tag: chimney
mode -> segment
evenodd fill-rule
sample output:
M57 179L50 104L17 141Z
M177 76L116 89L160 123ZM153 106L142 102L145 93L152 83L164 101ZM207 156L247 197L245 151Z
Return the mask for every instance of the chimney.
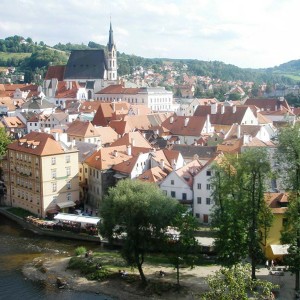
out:
M135 142L134 138L131 138L131 145L134 146L135 146Z
M172 115L170 118L170 124L173 124L174 120L174 117Z
M189 118L185 118L184 122L184 126L187 127L189 120Z
M237 126L237 138L239 139L241 136L241 126L239 123Z
M219 104L215 103L212 103L211 106L211 114L216 114L217 112L217 105Z
M127 155L130 156L132 155L132 150L131 145L128 145L127 148Z
M115 102L112 103L113 112L115 112Z
M160 161L160 165L161 169L164 169L164 160L162 158Z
M118 151L116 150L113 151L113 156L118 157Z
M221 114L224 114L225 112L225 106L223 104L221 107Z
M176 163L175 159L172 159L172 168L174 172L176 169Z
M102 142L100 138L97 140L97 149L103 148L102 147Z
M233 105L232 108L232 112L235 113L236 113L236 105Z

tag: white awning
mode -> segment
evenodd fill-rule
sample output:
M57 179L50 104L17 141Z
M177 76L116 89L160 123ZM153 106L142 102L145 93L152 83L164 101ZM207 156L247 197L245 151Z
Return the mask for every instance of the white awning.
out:
M83 216L71 214L59 213L54 218L54 219L62 221L67 221L76 222L80 223L84 225L85 224L97 225L97 224L100 220L100 218L87 216Z
M270 245L273 255L287 255L288 253L288 249L290 245L284 244L286 245Z
M74 207L76 204L72 201L67 201L65 202L57 203L57 206L60 208Z
M196 241L201 245L199 246L212 247L213 245L215 240L214 238L206 237L195 237Z

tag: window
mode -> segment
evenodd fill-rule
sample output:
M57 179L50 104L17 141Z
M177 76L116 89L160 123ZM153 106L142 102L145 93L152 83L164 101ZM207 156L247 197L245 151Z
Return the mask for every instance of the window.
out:
M52 157L51 160L51 164L54 165L56 164L56 157Z
M175 198L176 196L176 192L175 191L171 191L171 197Z
M51 172L52 178L56 178L56 169L52 169Z
M71 201L72 199L71 193L68 193L67 196L67 201Z
M65 157L66 163L70 163L70 155L68 155Z
M66 185L67 189L71 189L71 181L68 181Z
M53 196L53 201L52 199L53 203L55 203L56 205L57 201L57 196Z
M198 183L197 185L197 189L201 189L201 183Z
M174 180L171 180L171 185L174 185Z
M71 168L70 167L66 167L66 175L69 176L71 175Z
M201 204L202 200L202 198L201 197L197 197L197 204Z
M210 190L210 184L207 184L206 187L207 190Z
M195 216L196 218L200 218L200 214L198 213L196 213Z
M57 190L57 184L58 183L54 182L52 184L52 192L56 192Z
M210 198L206 198L206 204L209 205L211 204L211 199Z
M187 200L187 194L186 193L182 193L182 199L183 201Z
M206 173L207 176L211 176L211 170L207 170Z

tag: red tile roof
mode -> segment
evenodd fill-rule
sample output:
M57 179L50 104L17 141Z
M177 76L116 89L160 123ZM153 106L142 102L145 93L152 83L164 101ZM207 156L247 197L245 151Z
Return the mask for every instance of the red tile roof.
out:
M58 65L56 66L49 66L45 77L45 80L49 80L53 78L55 78L59 81L63 81L64 77L65 65Z
M125 134L120 138L111 144L112 148L114 146L126 145L127 146L129 145L142 147L151 149L152 147L149 143L143 136L140 132L136 131L137 132L130 132Z
M140 89L138 88L126 88L122 85L111 85L97 92L96 94L129 94L134 95L138 93Z
M170 131L173 135L192 136L200 136L203 129L204 129L205 123L207 119L206 116L194 116L190 117L182 116L173 116L175 117L170 117L163 122L162 126Z
M273 111L280 110L281 105L282 106L289 110L290 110L290 108L286 100L285 99L281 100L277 98L250 98L246 100L244 104L247 105L254 105L265 111Z
M249 107L245 105L235 106L224 106L224 113L222 113L221 106L221 105L217 104L218 109L216 114L212 114L211 111L211 106L198 106L194 114L194 116L199 116L206 117L209 113L210 117L210 120L211 124L216 125L214 124L225 125L231 125L235 123L240 124L241 124L246 112Z
M61 146L59 142L57 142L51 134L44 133L38 132L31 132L23 137L23 138L8 145L8 149L31 154L42 156L50 155L54 155L64 153L64 151Z
M81 137L85 138L92 137L98 137L99 135L98 131L95 128L89 121L83 121L77 120L69 124L69 128L66 131L67 134L71 136Z

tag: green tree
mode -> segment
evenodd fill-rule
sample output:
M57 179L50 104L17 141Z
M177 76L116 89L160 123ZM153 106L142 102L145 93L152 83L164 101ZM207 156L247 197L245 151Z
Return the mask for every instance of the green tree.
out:
M182 207L177 200L167 197L156 185L132 180L123 180L118 182L116 186L109 189L108 194L104 199L100 208L101 221L99 227L101 235L107 238L112 242L116 238L122 238L122 254L130 266L137 267L143 284L146 285L147 281L143 269L143 265L146 253L154 249L157 249L160 244L165 242L168 226L173 224L176 217L182 213Z
M278 287L270 282L258 279L253 280L251 276L251 266L248 264L245 265L239 264L231 268L227 268L223 267L213 275L208 276L207 280L210 290L204 294L202 298L204 300L246 300L250 298L253 299L269 299L272 292L272 289Z
M193 267L200 251L198 244L195 238L195 232L199 224L197 220L190 214L186 213L178 215L173 224L174 227L179 234L166 239L166 246L163 251L166 253L167 257L176 270L176 277L178 287L180 284L180 268L182 265L186 266Z
M286 262L291 272L295 274L295 289L298 291L300 287L300 223L300 124L298 123L294 126L292 126L281 129L278 136L278 161L281 167L282 182L285 183L285 188L289 193L289 204L286 213L286 224L282 233L282 243L291 245L288 250L289 254L285 259Z
M9 144L13 141L11 139L7 134L4 128L0 128L0 157L1 157L6 153L8 144Z
M262 255L261 250L262 236L260 231L264 224L263 220L260 216L266 205L264 198L265 184L270 170L270 166L266 151L258 148L245 151L241 155L228 157L221 163L217 165L212 178L212 183L214 190L213 195L215 202L215 207L213 215L213 224L217 231L216 246L223 264L228 265L234 265L249 255L251 260L252 272L252 278L256 279L255 269Z

